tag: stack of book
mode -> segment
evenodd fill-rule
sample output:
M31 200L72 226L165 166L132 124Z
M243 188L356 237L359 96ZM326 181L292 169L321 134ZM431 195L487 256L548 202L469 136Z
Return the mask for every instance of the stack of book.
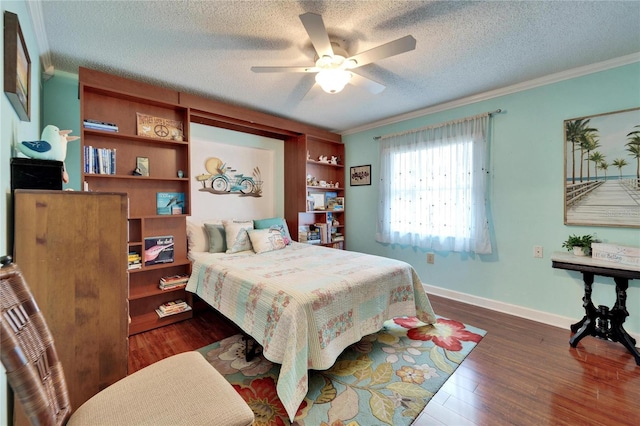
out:
M84 119L83 124L84 128L89 129L107 131L114 132L118 132L118 127L116 124L97 120L89 119Z
M128 268L129 270L136 269L140 269L142 266L141 260L141 256L139 253L135 252L130 252L128 256Z
M116 170L116 149L100 148L96 148L88 145L84 147L84 172L91 174L115 174Z
M169 290L178 288L186 286L189 279L189 275L185 274L180 274L176 275L163 277L160 280L159 288L163 290Z
M315 226L320 229L319 230L320 238L322 244L325 244L331 241L331 230L330 226L326 223L316 223Z
M321 238L319 229L314 225L299 225L298 241L302 243L315 244L321 244Z
M185 301L181 300L177 300L173 301L167 302L159 306L156 312L160 318L184 312L191 310L191 308Z

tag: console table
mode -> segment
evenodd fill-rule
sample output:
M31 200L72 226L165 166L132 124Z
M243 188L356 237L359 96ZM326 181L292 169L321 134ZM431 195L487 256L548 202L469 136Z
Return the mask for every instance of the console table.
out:
M571 326L571 331L574 333L569 342L572 347L576 347L579 341L587 335L594 336L622 343L633 355L637 365L640 365L640 354L635 346L636 340L627 333L623 326L624 321L629 314L626 307L626 294L629 279L640 279L640 267L598 260L592 258L588 256L576 256L570 253L556 252L551 257L553 268L578 271L582 273L583 277L585 290L583 299L583 305L585 312L583 319ZM616 286L616 302L612 308L602 305L595 307L591 299L592 287L595 275L610 277L614 279Z

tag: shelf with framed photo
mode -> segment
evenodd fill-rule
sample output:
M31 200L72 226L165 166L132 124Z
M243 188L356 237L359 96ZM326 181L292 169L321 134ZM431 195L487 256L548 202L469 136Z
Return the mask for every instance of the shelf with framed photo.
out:
M131 319L129 330L130 335L191 317L191 311L160 319L154 310L163 303L176 299L184 299L191 305L191 296L182 287L168 293L157 288L161 277L190 273L191 264L187 257L186 239L179 237L186 235L186 216L190 214L189 149L189 108L179 104L179 93L132 80L126 79L84 68L79 69L81 119L81 139L84 155L82 159L82 180L85 191L102 192L119 192L128 194L129 252L143 257L140 265L129 271L129 315ZM163 249L162 253L171 252L171 258L163 258L162 262L151 262L144 259L149 252L148 242L155 237L171 237L171 247ZM179 196L174 203L171 197L158 200L158 194ZM102 159L101 167L93 168L96 155ZM104 152L110 155L108 161L102 157ZM158 202L163 203L160 210Z

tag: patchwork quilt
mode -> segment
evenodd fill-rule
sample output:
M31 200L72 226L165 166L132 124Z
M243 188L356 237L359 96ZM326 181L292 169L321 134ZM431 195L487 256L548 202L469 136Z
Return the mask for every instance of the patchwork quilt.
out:
M231 254L219 253L189 253L194 262L191 276L186 289L196 294L236 324L263 346L263 354L268 360L282 365L277 384L277 392L292 421L308 390L308 369L324 370L332 366L338 356L347 347L365 336L381 329L385 320L402 316L415 316L427 323L434 323L436 318L418 275L409 264L394 259L294 242L284 249L259 254L249 251Z

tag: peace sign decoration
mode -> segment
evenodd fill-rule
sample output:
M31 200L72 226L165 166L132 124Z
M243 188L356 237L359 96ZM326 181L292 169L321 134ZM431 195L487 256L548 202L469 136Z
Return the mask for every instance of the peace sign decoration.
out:
M181 121L174 120L151 116L139 113L136 113L137 117L137 134L140 136L163 139L182 141L184 136L183 129L183 122Z

